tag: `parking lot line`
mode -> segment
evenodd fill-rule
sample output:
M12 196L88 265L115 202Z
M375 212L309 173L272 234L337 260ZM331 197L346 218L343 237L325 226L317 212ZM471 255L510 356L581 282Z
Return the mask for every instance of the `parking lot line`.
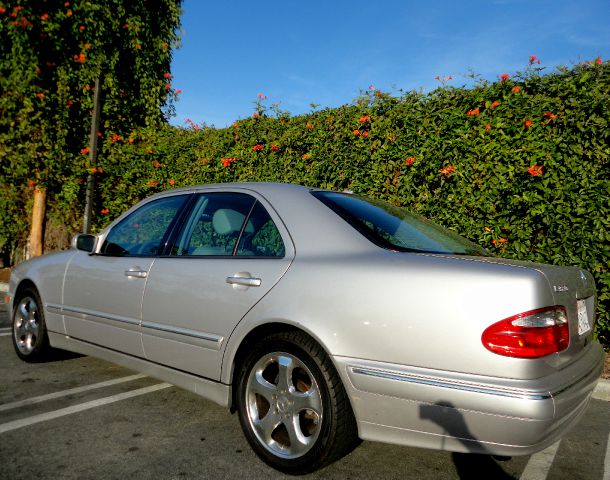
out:
M0 330L0 332L10 332L11 330L11 328L9 327L1 327Z
M556 455L560 442L560 440L554 444L539 452L532 455L529 460L524 470L521 475L520 480L545 480Z
M159 383L151 386L133 390L115 395L75 405L57 410L36 415L29 417L8 422L0 425L0 434L10 431L75 413L127 399L146 394L161 390L173 386L167 383Z
M0 412L29 405L40 403L49 400L55 399L74 394L85 392L91 390L128 382L147 377L141 373L136 375L127 376L106 381L65 390L39 396L12 402L4 404L0 404Z
M604 475L603 480L610 480L610 435L608 435L608 441L606 444L606 457L604 460Z
M0 332L0 337L5 336L9 336L12 334L9 332L5 332L7 333Z

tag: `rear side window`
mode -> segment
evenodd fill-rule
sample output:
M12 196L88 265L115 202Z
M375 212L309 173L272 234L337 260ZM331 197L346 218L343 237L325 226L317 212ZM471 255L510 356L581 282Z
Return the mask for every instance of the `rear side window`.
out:
M219 193L200 194L172 250L172 255L181 256L214 257L283 257L285 253L284 245L280 233L265 208L254 198L245 193Z
M484 249L464 238L422 217L416 215L403 208L400 208L385 202L355 195L324 191L312 191L313 195L334 211L351 225L359 232L374 243L384 248L406 252L472 255L490 255Z

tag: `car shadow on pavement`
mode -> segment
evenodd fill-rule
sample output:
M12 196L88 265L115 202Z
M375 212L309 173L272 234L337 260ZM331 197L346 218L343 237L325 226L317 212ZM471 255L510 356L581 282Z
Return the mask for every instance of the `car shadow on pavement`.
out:
M468 428L462 414L455 407L451 402L441 401L434 404L420 406L420 418L432 421L442 427L448 435L463 443L466 449L472 451L474 450L479 453L452 453L452 459L458 475L461 480L468 480L485 478L497 480L516 480L513 476L509 474L499 465L491 454L485 454L487 450L483 444L477 441Z
M64 361L82 357L84 357L84 355L77 353L59 349L55 348L50 348L46 355L36 363L47 363Z

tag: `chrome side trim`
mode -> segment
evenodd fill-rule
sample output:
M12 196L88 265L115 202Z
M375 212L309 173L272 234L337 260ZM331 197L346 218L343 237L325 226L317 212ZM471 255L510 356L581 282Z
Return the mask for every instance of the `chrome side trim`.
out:
M218 335L207 333L176 327L172 327L162 324L152 322L144 321L142 323L142 327L159 331L185 336L192 337L203 340L215 343L219 346L222 342L224 338Z
M145 321L141 322L137 320L129 318L81 308L68 307L57 304L47 303L45 306L49 312L60 314L67 314L79 318L87 317L87 320L96 321L96 319L103 319L135 326L140 326L144 328L195 339L210 342L215 346L212 347L219 350L224 340L223 336L192 330Z
M435 378L404 374L399 372L394 372L358 367L349 367L352 373L365 376L429 386L491 395L528 400L547 400L552 398L551 394L547 392L529 392L521 390L512 390L483 385L458 382L450 382Z
M131 325L136 326L140 326L140 321L132 318L115 315L87 309L63 306L55 304L47 303L46 308L54 313L65 314L79 318L87 317L87 320L95 321L98 318Z

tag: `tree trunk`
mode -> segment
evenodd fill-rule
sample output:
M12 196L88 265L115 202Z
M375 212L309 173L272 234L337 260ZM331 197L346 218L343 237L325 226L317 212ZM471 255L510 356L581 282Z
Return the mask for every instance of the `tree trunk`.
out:
M43 233L46 203L46 188L42 187L34 189L34 202L32 212L31 227L26 254L26 259L42 255L43 253Z

